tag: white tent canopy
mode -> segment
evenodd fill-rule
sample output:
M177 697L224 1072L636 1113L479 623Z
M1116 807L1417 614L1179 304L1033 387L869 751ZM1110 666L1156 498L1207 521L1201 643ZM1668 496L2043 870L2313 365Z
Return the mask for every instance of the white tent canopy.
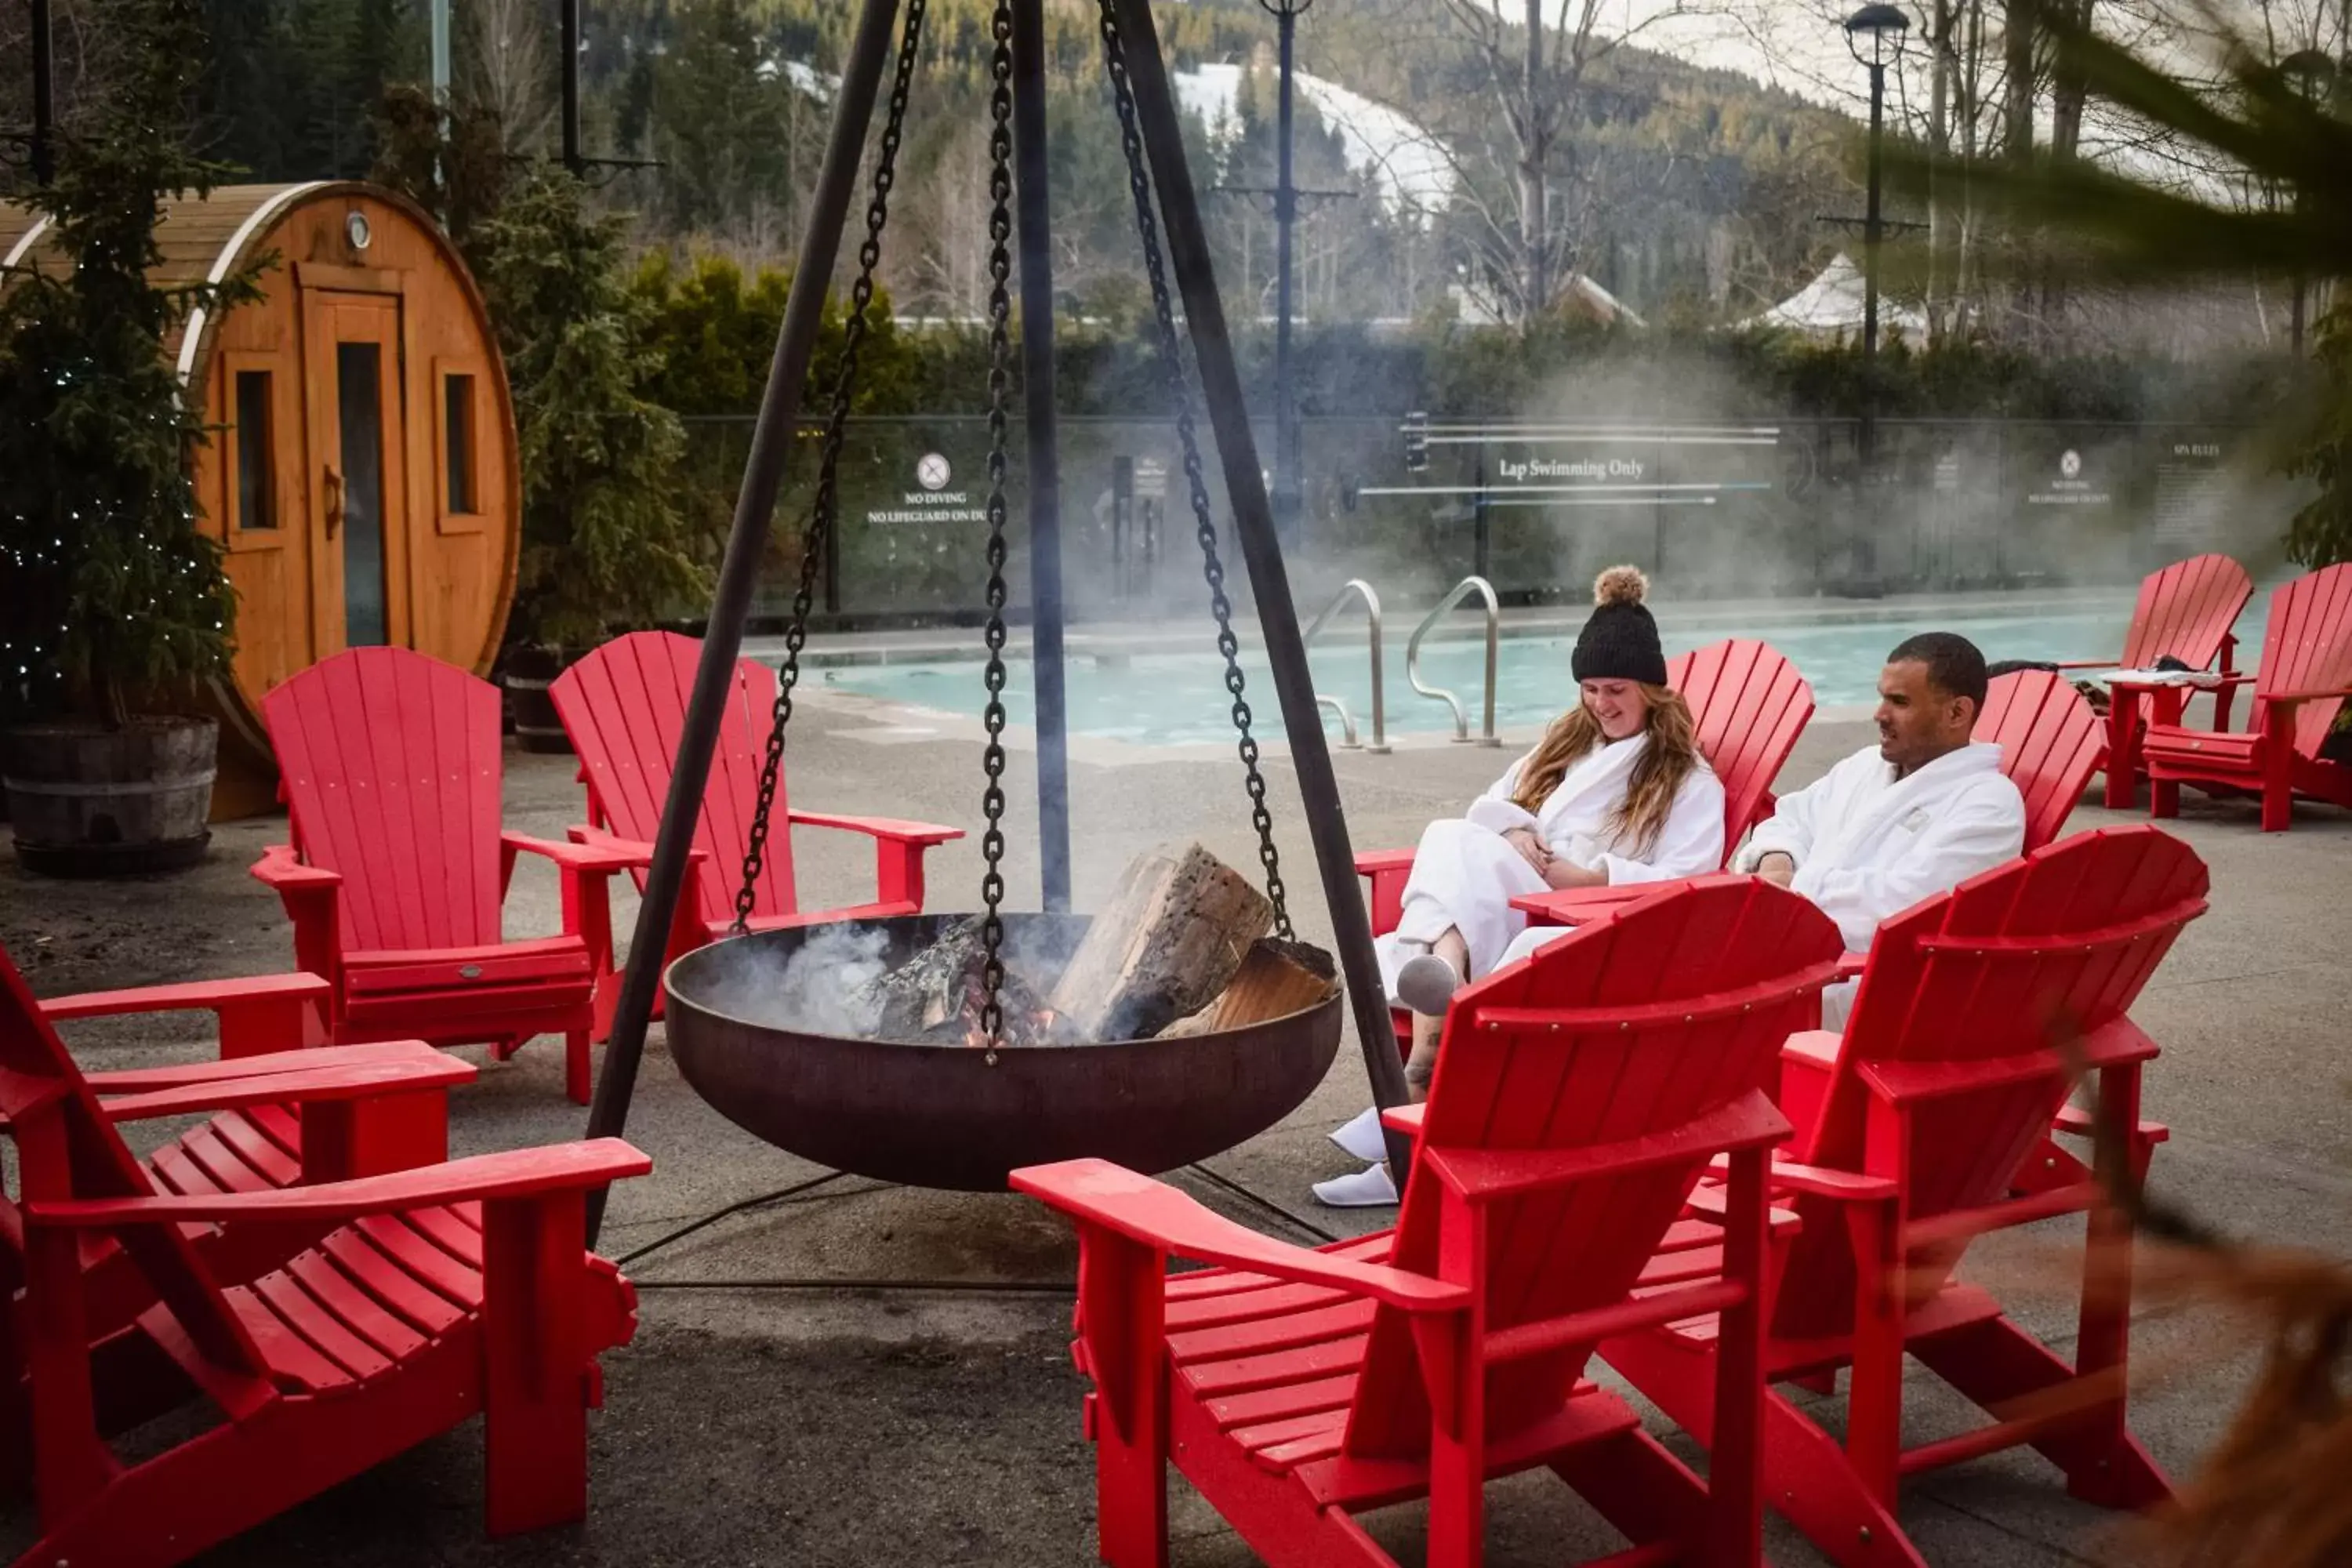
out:
M1739 324L1746 328L1770 328L1825 339L1844 335L1860 336L1864 321L1865 279L1862 269L1844 252L1839 252L1816 278L1795 294L1769 310ZM1925 342L1928 325L1922 311L1881 295L1878 315L1882 337L1898 331L1914 343Z

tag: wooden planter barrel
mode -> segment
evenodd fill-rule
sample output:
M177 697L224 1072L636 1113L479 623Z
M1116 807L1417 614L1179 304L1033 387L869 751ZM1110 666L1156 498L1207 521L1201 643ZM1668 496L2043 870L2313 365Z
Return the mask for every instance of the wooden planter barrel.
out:
M512 651L499 678L507 699L508 713L519 746L524 751L542 754L570 754L574 751L551 700L551 689L555 679L579 657L578 653L524 647Z
M213 720L140 715L113 731L91 723L62 722L16 727L7 734L5 787L17 860L30 871L66 877L121 875L182 868L203 859L209 839L207 823L215 774L219 727Z
M353 181L221 186L204 198L165 201L158 230L157 284L214 283L268 258L257 298L220 310L196 310L163 347L210 433L188 456L205 532L220 541L238 602L234 670L209 693L223 727L219 816L267 811L275 803L276 768L258 715L262 697L294 673L354 645L406 646L482 675L491 667L510 605L519 557L520 468L511 397L488 313L458 252L424 210L391 191ZM0 262L47 271L63 268L46 214L0 203Z

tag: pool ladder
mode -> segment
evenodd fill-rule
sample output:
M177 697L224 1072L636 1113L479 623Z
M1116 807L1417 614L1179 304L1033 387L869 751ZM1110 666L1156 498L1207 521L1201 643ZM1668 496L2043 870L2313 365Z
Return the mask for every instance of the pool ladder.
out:
M1302 647L1311 644L1317 637L1352 599L1360 598L1366 610L1370 662L1371 742L1367 747L1360 742L1355 721L1342 699L1318 691L1314 697L1318 707L1330 709L1341 723L1343 749L1365 749L1369 754L1386 754L1391 750L1386 742L1382 662L1382 614L1378 592L1361 579L1349 579L1306 627L1301 638Z
M1409 640L1406 665L1408 681L1419 695L1445 702L1452 710L1455 732L1451 739L1457 743L1474 743L1486 747L1501 746L1495 728L1499 638L1499 605L1495 589L1486 579L1473 574L1460 581L1421 621ZM1473 738L1463 704L1452 691L1428 684L1421 678L1417 656L1429 631L1474 593L1484 600L1486 657L1482 731Z
M1497 747L1501 744L1495 729L1499 637L1499 603L1490 582L1473 574L1460 581L1419 624L1408 642L1406 670L1409 682L1419 695L1447 703L1453 712L1455 742ZM1485 681L1481 733L1474 737L1469 731L1466 710L1454 692L1424 682L1418 669L1418 655L1428 632L1473 594L1484 599L1486 640ZM1318 706L1331 710L1342 727L1342 749L1363 749L1370 754L1388 754L1391 749L1386 742L1382 652L1382 610L1377 590L1361 579L1349 579L1306 626L1301 646L1309 645L1351 601L1360 600L1365 609L1370 668L1371 738L1368 746L1360 740L1355 720L1342 699L1327 693L1315 693Z

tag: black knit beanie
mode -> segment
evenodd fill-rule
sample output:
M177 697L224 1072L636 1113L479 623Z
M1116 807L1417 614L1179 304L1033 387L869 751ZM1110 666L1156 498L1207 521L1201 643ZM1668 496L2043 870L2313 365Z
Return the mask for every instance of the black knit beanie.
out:
M1622 564L1601 572L1593 586L1596 607L1580 632L1572 655L1571 672L1579 682L1590 679L1629 679L1659 686L1667 684L1667 669L1654 620L1643 602L1647 586L1646 578L1636 567Z

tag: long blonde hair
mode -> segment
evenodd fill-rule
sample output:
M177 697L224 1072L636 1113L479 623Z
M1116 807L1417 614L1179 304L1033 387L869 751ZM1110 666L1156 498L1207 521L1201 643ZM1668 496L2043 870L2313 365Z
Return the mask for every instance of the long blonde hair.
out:
M1643 700L1647 747L1633 766L1623 798L1608 820L1611 832L1638 858L1654 849L1683 784L1703 762L1696 743L1695 719L1682 696L1665 686L1636 681ZM1513 802L1533 815L1558 787L1571 765L1606 741L1598 719L1580 702L1557 718L1522 767Z

